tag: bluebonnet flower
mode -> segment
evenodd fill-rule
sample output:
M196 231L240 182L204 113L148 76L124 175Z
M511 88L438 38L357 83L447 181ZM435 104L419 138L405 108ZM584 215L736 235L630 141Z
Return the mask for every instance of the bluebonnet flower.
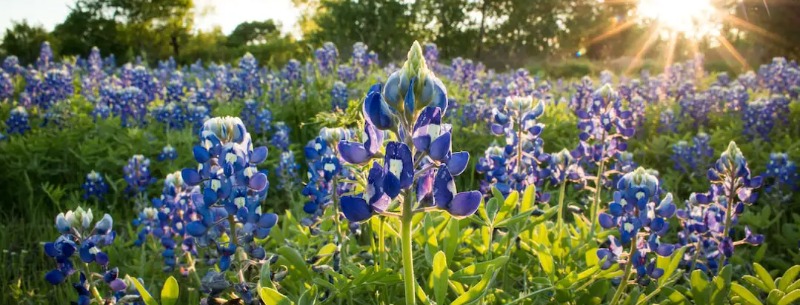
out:
M390 209L389 203L403 192L409 192L415 189L417 201L421 207L428 205L447 212L457 218L467 217L475 212L481 202L481 193L477 191L457 193L453 177L463 173L469 158L468 152L453 152L451 126L442 122L447 109L447 93L441 82L427 67L421 47L415 42L402 69L391 74L383 88L380 84L372 86L364 101L363 110L366 121L367 136L363 144L346 141L339 142L339 149L344 159L359 164L368 164L373 161L369 168L365 170L367 175L363 193L341 197L342 212L350 222L361 222ZM393 131L402 142L389 141L386 145L382 164L376 160L371 160L377 156L371 153L384 146L377 133L371 132L372 128ZM405 201L402 209L403 215L411 216L415 202Z
M350 138L350 133L346 130L339 128L323 128L318 137L308 143L304 149L304 153L308 164L307 178L309 180L301 192L309 200L304 204L303 211L311 215L303 220L304 224L312 227L319 223L320 217L324 215L325 209L333 203L334 196L352 191L353 184L341 182L339 178L351 180L355 179L352 172L343 166L345 154L350 155L350 153L340 153L336 150L339 142L346 141ZM358 151L364 148L357 145L345 145L339 149Z
M151 235L158 240L163 248L162 254L165 264L165 271L172 271L176 266L180 251L194 255L197 254L194 238L186 232L187 224L195 220L197 216L193 196L200 196L200 190L199 186L189 186L182 180L182 173L178 171L167 175L161 196L152 200L152 207L145 207L140 213L138 218L134 221L134 225L140 228L135 245L140 246L145 242L147 236ZM180 245L176 243L176 237Z
M636 272L639 283L646 285L650 278L658 279L665 271L655 266L655 255L665 257L670 256L676 246L660 241L660 237L664 236L669 228L669 219L675 215L676 207L671 194L667 194L663 199L659 200L659 182L657 178L641 167L634 171L624 175L617 184L613 202L609 204L608 213L601 213L598 218L600 225L607 229L616 228L620 235L619 240L614 236L609 236L609 248L600 248L597 253L598 257L605 260L601 268L608 269L616 262L623 266L629 263ZM623 247L630 245L628 253L623 253ZM627 282L626 273L622 280Z
M146 119L148 102L146 93L139 88L131 86L119 89L112 93L113 102L111 105L113 115L120 117L122 126L127 127L140 126L144 124Z
M579 136L580 141L577 148L572 152L574 157L590 162L604 162L618 153L627 149L626 140L634 134L634 129L632 125L632 112L623 108L619 96L609 85L605 86L593 93L591 103L584 109L580 109L576 112L578 119L578 128L581 132Z
M441 72L436 70L438 65L439 53L437 45L433 43L425 43L423 52L427 65L432 68L435 73L439 73Z
M282 151L288 151L290 142L289 138L290 130L289 126L282 122L275 122L274 127L275 133L271 136L270 144Z
M31 98L31 102L46 112L51 107L61 101L68 99L74 92L74 85L72 79L72 74L64 68L53 68L47 71L39 72L32 70L25 74L25 92Z
M255 133L261 134L265 134L271 130L272 120L273 116L271 111L267 109L262 109L256 116L255 124L254 125L254 129Z
M708 170L708 177L713 186L710 194L695 194L696 204L701 205L700 211L691 206L687 207L692 209L682 213L678 216L686 222L692 216L696 214L702 214L704 225L708 227L707 231L688 231L683 237L685 241L693 243L700 242L717 246L718 253L704 253L708 255L713 255L715 260L718 256L721 264L732 256L734 244L731 237L731 230L738 220L738 215L744 212L745 205L753 203L758 198L753 189L760 187L762 180L761 176L751 177L747 162L739 149L734 142L731 142L726 150L721 155L713 167ZM711 265L711 261L706 264L711 270L722 264ZM751 241L757 241L761 238L751 236ZM691 226L693 223L685 223L684 227Z
M123 168L124 178L128 185L126 189L127 192L138 195L141 194L146 194L147 187L156 182L156 178L152 177L149 168L150 164L150 160L141 155L134 155Z
M358 75L358 71L351 66L347 65L339 65L337 71L338 76L340 81L344 82L345 83L351 83L356 81Z
M82 186L84 191L83 198L85 200L89 200L92 196L99 200L103 200L106 193L108 193L108 187L102 175L92 170L86 177L85 181Z
M258 113L259 103L252 99L249 99L244 102L244 106L240 113L240 117L246 126L255 127Z
M659 114L659 118L658 133L676 133L678 130L678 122L676 119L674 111L671 109L666 109Z
M301 63L295 59L290 59L284 67L282 71L282 78L286 79L290 84L297 85L301 84L303 80Z
M358 74L364 76L366 75L372 65L377 65L377 56L374 52L370 52L368 46L362 42L356 42L353 46L352 54L351 59L353 67L356 69Z
M504 136L506 145L503 149L503 159L505 174L500 176L495 168L494 176L499 184L495 186L506 195L513 190L522 191L529 185L542 185L548 173L539 164L546 164L550 156L543 152L544 141L539 137L545 126L536 120L544 113L545 103L542 99L535 103L532 97L508 97L502 106L494 108L492 121L490 128L492 134ZM501 160L495 157L495 160L479 160L479 164L488 163L493 163ZM486 168L481 168L477 170L486 172ZM545 199L538 197L540 202Z
M784 57L777 57L768 65L762 65L758 73L758 78L765 88L769 90L771 94L789 94L797 98L797 90L800 83L800 70L795 62L788 62Z
M17 75L21 73L23 69L19 64L19 61L17 57L13 55L10 55L5 58L0 68L11 75Z
M785 203L790 202L794 193L800 190L800 174L796 163L790 160L786 153L771 153L769 161L767 165L766 170L762 176L766 179L765 186L766 195L770 197L771 201Z
M348 89L346 84L340 81L338 81L333 84L331 91L331 101L332 107L334 111L339 110L346 110L348 103Z
M7 128L6 132L10 135L16 134L23 135L30 130L29 120L27 111L22 106L18 106L11 110L9 118L6 120L6 124Z
M201 130L201 144L193 148L195 158L199 164L196 169L188 168L182 170L181 175L184 182L190 186L201 186L202 191L191 196L198 217L186 225L187 232L196 238L199 246L214 246L221 256L218 262L220 270L225 271L229 269L233 255L238 247L242 247L249 256L255 259L264 259L267 252L254 240L266 238L278 219L276 214L262 213L261 202L265 199L268 188L267 176L263 171L259 171L256 166L267 159L267 147L253 147L252 140L243 123L239 118L229 117L216 117L205 122ZM221 222L225 218L229 219L227 223Z
M63 282L76 271L72 257L77 253L81 263L89 264L95 263L104 269L108 267L110 257L101 249L113 242L116 235L112 229L113 221L110 215L106 214L92 228L93 215L91 209L85 210L79 207L73 211L71 210L66 213L61 213L56 217L55 224L57 229L61 235L53 242L44 243L44 251L47 256L56 259L57 267L46 274L45 278L49 283L56 285Z
M247 52L239 61L239 73L238 77L243 84L245 93L248 96L253 96L260 97L262 94L262 81L261 76L258 70L259 69L257 61L253 55Z
M14 92L14 86L12 76L0 70L0 102L12 99L13 98Z
M692 140L692 145L685 141L680 141L672 145L673 153L671 157L673 161L675 169L683 173L695 175L702 175L707 168L712 164L712 159L714 155L714 150L710 145L710 136L703 132L699 132Z
M294 190L295 181L299 181L298 172L299 166L295 160L294 153L290 150L288 151L283 151L280 156L278 166L276 170L276 174L279 180L278 183L278 188L284 190L288 192L293 192Z
M322 47L315 50L314 55L318 70L324 76L332 73L334 69L337 65L338 59L338 50L335 45L331 42L325 42Z
M168 144L162 148L162 150L157 159L161 162L168 160L170 161L174 161L177 157L177 153L175 149L170 145Z
M43 72L49 70L54 63L54 57L52 49L48 41L44 41L40 47L40 52L39 56L36 61L36 66L38 70Z

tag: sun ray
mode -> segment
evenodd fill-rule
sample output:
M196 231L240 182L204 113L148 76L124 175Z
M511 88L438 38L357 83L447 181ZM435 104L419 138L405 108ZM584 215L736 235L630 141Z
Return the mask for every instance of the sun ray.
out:
M740 65L744 70L748 70L749 66L744 58L735 48L728 40L728 39L721 35L716 37L719 42Z
M729 22L733 25L740 28L754 33L771 40L782 45L789 45L789 42L779 36L764 29L745 20L739 18L733 15L728 15L723 19Z
M629 65L626 69L624 74L629 74L634 68L638 66L639 63L644 55L652 46L659 37L659 32L661 28L660 23L650 29L647 39L641 48L634 57Z
M615 35L631 27L638 22L635 20L628 20L624 22L614 26L607 31L593 38L588 41L588 45L592 45L603 40Z

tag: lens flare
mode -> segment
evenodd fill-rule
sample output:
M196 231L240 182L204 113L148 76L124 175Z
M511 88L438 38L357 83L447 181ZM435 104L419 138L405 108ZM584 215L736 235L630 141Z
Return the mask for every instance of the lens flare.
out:
M720 22L721 18L720 11L712 4L711 0L639 0L637 12L643 22L655 22L663 29L669 32L682 34L689 38L700 39L719 35L721 28Z

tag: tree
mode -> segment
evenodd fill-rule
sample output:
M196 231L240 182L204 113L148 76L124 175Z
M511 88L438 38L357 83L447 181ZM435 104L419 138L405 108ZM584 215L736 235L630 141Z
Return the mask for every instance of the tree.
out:
M21 22L14 22L11 28L7 29L3 38L0 48L8 55L14 55L18 57L20 64L25 65L34 63L38 57L42 43L46 41L50 41L50 37L47 31L40 25L31 25L25 19Z
M86 55L92 47L98 47L103 53L121 55L125 53L127 47L119 38L121 25L112 19L108 19L103 17L95 18L91 12L76 5L69 14L64 22L56 26L53 32L53 36L59 37L60 43L60 50L62 55Z

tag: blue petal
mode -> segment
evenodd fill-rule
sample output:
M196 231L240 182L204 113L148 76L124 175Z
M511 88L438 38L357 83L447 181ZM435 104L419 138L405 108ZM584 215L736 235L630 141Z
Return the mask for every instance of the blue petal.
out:
M363 111L368 121L378 129L383 130L392 129L394 126L394 122L391 111L388 104L383 99L381 93L377 92L370 92L364 100Z
M450 159L447 163L448 168L452 176L457 176L464 172L468 164L470 156L469 152L464 151L460 152L453 153Z
M347 219L352 222L359 222L364 221L368 219L372 216L372 211L370 207L364 199L360 197L346 196L341 197L341 205L342 211Z
M193 154L195 158L195 160L199 163L204 163L210 159L210 155L209 151L202 146L196 144L193 148Z
M190 186L194 186L199 184L203 181L197 170L189 168L186 168L181 171L181 176L183 180L186 184Z
M187 232L191 235L195 237L199 237L204 235L207 229L207 228L202 222L198 221L194 221L189 223L186 227Z
M268 182L267 178L265 174L260 172L256 172L249 180L249 187L257 192L263 191L265 189Z
M265 160L266 160L268 154L268 150L266 146L259 146L261 147L256 147L251 154L249 162L252 164L257 164L261 163Z
M46 274L45 277L46 280L53 285L55 285L59 284L64 281L66 277L64 273L59 270L52 270Z
M608 229L614 226L613 218L610 214L602 213L598 215L598 219L599 223L603 228Z
M344 141L340 141L338 147L341 157L347 162L353 164L362 164L366 162L371 158L371 154L367 150L363 144L354 142Z
M56 257L59 255L59 251L56 248L54 243L50 242L44 244L44 251L47 256L52 257Z
M482 200L482 194L478 191L472 191L468 192L464 192L456 194L451 203L448 211L454 218L458 219L468 217L476 212Z
M456 189L454 180L446 165L443 165L437 172L433 185L433 190L434 204L441 209L448 209L450 206L455 194Z
M276 214L272 213L263 213L259 219L258 223L259 227L270 228L276 225L278 220L278 216Z
M437 161L444 161L446 157L451 151L451 132L446 132L448 133L443 134L437 138L431 143L430 150L430 157Z

